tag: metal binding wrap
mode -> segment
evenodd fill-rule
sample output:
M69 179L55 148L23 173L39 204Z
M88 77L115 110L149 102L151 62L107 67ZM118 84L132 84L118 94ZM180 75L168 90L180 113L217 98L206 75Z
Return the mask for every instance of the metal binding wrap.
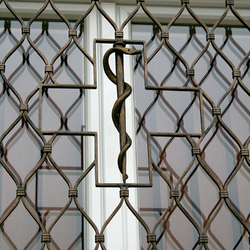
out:
M126 153L130 146L132 142L129 136L126 131L125 103L125 101L131 93L132 89L130 85L124 81L123 60L123 54L131 55L140 54L142 51L133 49L125 48L126 44L121 41L117 41L114 45L114 47L109 49L105 54L103 60L104 70L107 76L113 83L117 85L118 98L113 106L112 115L113 122L116 128L120 134L120 152L118 158L118 165L119 169L123 176L123 180L124 184L128 177L126 173ZM112 71L109 65L109 56L114 53L116 54L116 76Z

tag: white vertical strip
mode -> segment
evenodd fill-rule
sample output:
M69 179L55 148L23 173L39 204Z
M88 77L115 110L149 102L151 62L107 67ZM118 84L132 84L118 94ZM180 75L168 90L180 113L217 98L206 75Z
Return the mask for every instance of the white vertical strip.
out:
M86 188L83 193L86 197L86 206L85 208L88 214L100 230L100 228L104 221L102 213L103 209L102 190L95 187L95 173L93 169L88 175L87 179ZM85 90L86 96L86 131L94 131L98 133L98 143L100 146L100 119L99 86L99 81L97 81L98 87L96 90ZM98 35L98 13L95 8L90 15L86 19L84 26L85 47L92 57L93 55L93 41ZM95 249L95 232L91 226L87 223L86 223L85 244L86 249ZM88 167L92 162L94 158L94 148L95 146L93 140L89 139L90 140L86 140L87 147L86 148L86 167ZM94 82L93 73L93 66L85 60L85 79L87 84L90 84ZM99 157L98 155L99 161L102 159L100 154L100 150L98 149ZM102 164L99 162L100 166Z
M132 140L132 147L128 150L127 159L127 169L130 181L131 182L138 182L137 172L136 149L136 139L135 116L135 112L134 93L132 92L131 96L126 99L126 111L127 127L127 131ZM132 213L124 205L123 216L123 225L124 235L128 238L124 243L124 249L140 249L140 240L139 223ZM125 81L134 89L133 57L134 56L126 56L124 62ZM129 193L129 200L134 207L138 212L138 189L134 188L130 188ZM120 26L123 22L130 14L122 7L118 7L118 14L119 19L117 22ZM124 31L124 39L131 39L132 36L131 23L130 23L125 26Z
M103 132L102 151L104 156L100 166L103 170L103 176L102 180L106 183L117 182L121 182L121 175L118 169L117 163L117 159L119 152L119 135L114 126L111 115L112 109L117 97L116 85L111 82L107 77L101 66L101 71L100 75L102 80L101 80L100 84L102 88L102 126ZM115 216L108 225L105 231L105 244L108 249L124 249L122 248L124 237L122 228L123 226L122 215L121 210ZM107 219L118 205L120 201L118 188L104 188L105 205L104 207L105 219ZM106 39L115 39L115 30L107 21L104 17L101 17L101 38ZM111 3L106 3L101 6L113 20L116 20L116 5ZM112 47L112 44L101 44L101 57L100 59L101 63L106 50ZM111 56L109 62L109 63L115 74L115 60L114 56Z
M103 57L107 49L111 48L113 44L97 44L97 90L86 90L87 106L86 115L87 113L86 124L87 130L98 131L99 151L99 181L105 183L116 182L122 182L120 173L118 169L117 160L119 152L119 133L117 132L113 123L111 114L113 106L117 98L116 85L111 82L107 77L103 69L102 64ZM138 222L129 210L125 203L108 225L104 232L105 236L105 245L107 249L115 250L118 249L139 249L139 227ZM88 213L97 225L100 231L101 227L120 202L119 192L119 188L96 188L93 176L88 179L88 190L87 209ZM115 32L112 26L102 17L97 13L92 14L86 21L85 26L85 41L87 51L93 51L93 38L111 39L115 38ZM137 182L136 169L134 121L134 107L133 98L131 97L126 100L127 122L127 130L133 141L133 145L129 150L127 158L128 173L130 182ZM120 9L114 4L105 3L101 6L113 20L124 20L128 13ZM125 79L130 85L133 81L132 62L132 57L125 61ZM94 231L88 226L87 242L87 249L94 249ZM137 189L130 189L130 201L136 209L138 208L137 201ZM89 74L90 70L86 64L86 82L89 83L93 82L93 76ZM115 73L115 58L111 56L109 63ZM86 153L91 163L92 155L92 146L90 141L90 152ZM127 38L130 31L128 26L125 31ZM98 22L98 15L100 19Z

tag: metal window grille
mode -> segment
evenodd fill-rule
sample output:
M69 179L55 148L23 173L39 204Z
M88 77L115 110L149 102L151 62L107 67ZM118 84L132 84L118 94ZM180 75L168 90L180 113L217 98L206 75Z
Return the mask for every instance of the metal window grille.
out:
M217 31L219 26L230 12L246 31L250 31L250 26L237 11L232 0L225 1L225 11L210 29L193 10L189 0L180 0L180 8L165 28L149 10L145 1L138 1L130 15L120 26L105 12L98 0L91 1L88 10L73 24L61 12L53 0L46 0L34 16L26 22L12 7L10 1L2 0L0 5L5 7L13 16L13 20L3 20L0 34L1 58L0 69L1 75L0 104L2 114L0 131L2 203L1 220L1 244L7 249L83 249L86 241L84 226L85 222L95 233L95 249L106 249L105 233L123 205L131 212L142 228L142 246L146 249L163 249L163 237L171 237L173 249L187 249L180 238L185 238L186 233L178 233L187 221L196 238L187 248L194 249L226 249L219 235L214 235L213 225L223 209L227 208L227 214L231 215L242 229L239 239L231 248L240 249L248 244L245 237L249 237L249 209L238 207L231 192L231 185L237 176L242 175L241 181L249 185L249 108L245 103L249 100L248 73L250 48L245 49L233 39L230 28L226 30L226 37L222 44L217 43ZM103 182L100 175L102 165L98 163L98 132L85 130L83 112L85 93L99 88L97 63L98 49L104 45L109 47L103 55L103 69L109 79L117 86L117 98L112 113L112 118L119 135L120 154L115 157L122 178L111 183ZM124 81L124 56L135 57L135 70L139 70L143 80L137 81L143 86L143 93L150 96L151 103L145 102L145 108L136 107L138 122L137 132L139 136L143 134L148 160L138 172L146 172L135 182L131 182L128 174L127 153L132 142L126 128L126 99L133 93L130 84ZM112 187L118 191L120 201L102 225L97 225L86 209L86 181L89 175L94 172L96 188L106 189ZM82 24L93 11L97 11L113 28L115 37L95 38L93 56L85 49L82 38ZM154 222L148 222L142 208L139 212L130 201L129 192L132 188L146 190L146 194L156 191L166 194L163 206L153 209L158 215ZM189 196L187 187L191 178L201 172L205 178L201 179L213 186L215 203L208 212L208 217L204 216L202 207L197 207L196 196ZM123 31L139 10L150 19L154 26L153 38L146 41L124 39ZM201 42L195 32L196 28L191 27L185 43L181 48L171 42L171 29L185 10L189 13L203 32ZM214 147L212 142L214 138L225 142L222 148L230 151L232 168L220 175L220 166L214 165L206 156L206 152L214 161L212 152L216 153L222 149ZM160 130L145 123L148 119L150 111L155 110L158 104L164 109L162 120L167 119L166 115L174 116L172 120L174 131L170 131L160 121ZM53 23L40 20L48 7L58 16L64 28L55 38L49 30ZM180 160L184 154L189 153L190 162L183 163L182 172L176 173L171 164L171 146L176 142ZM153 71L153 61L162 56L162 52L170 58L172 67L163 73L164 78L159 78ZM189 112L195 105L199 112L199 131L191 131L185 122ZM206 80L211 76L211 72L215 75L213 92L217 92L218 74L222 79L222 94L214 99L207 88ZM83 82L82 57L92 66L94 83ZM227 118L228 111L233 108L237 111L235 117L244 121L240 128L228 125ZM181 111L175 109L174 104L176 100L172 93L179 93L180 102L186 100L182 95L187 94L191 99ZM198 48L199 54L192 61L185 57L185 52L192 41ZM208 69L200 80L196 67L203 58L208 61ZM238 61L230 59L223 49L229 43L237 52ZM92 162L87 166L84 159L88 145L94 145ZM226 64L233 78L229 79L226 72L220 72L219 62ZM171 220L176 215L182 218L173 228ZM179 81L170 81L173 72L179 76ZM111 68L109 58L115 56L115 66ZM150 52L151 42L156 42L156 47ZM154 189L159 183L164 185L163 189ZM46 204L46 196L50 196L52 203ZM141 197L148 199L147 195L141 191ZM25 230L30 237L22 237ZM43 43L51 49L43 49ZM203 206L209 206L204 198ZM38 33L36 25L42 27ZM213 55L209 50L210 46L214 51ZM159 124L151 118L155 126ZM57 32L60 25L55 25ZM211 144L213 150L208 150Z
M247 248L248 241L244 236L244 230L227 208L220 200L224 194L230 198L230 204L236 209L247 209L249 203L240 200L241 190L248 187L242 174L248 168L244 163L235 178L229 178L237 164L236 158L239 153L235 144L219 124L210 125L214 122L212 118L219 109L210 109L206 102L205 98L199 98L199 94L191 88L184 89L181 85L186 77L185 67L181 66L181 62L169 49L168 45L164 44L158 52L158 57L149 62L148 68L149 88L155 88L155 91L145 89L142 79L142 70L143 64L139 55L135 62L135 84L136 100L138 157L139 177L143 182L147 170L145 162L148 134L152 159L152 163L156 169L153 175L153 186L150 191L145 189L140 191L140 209L141 215L152 229L159 222L161 223L156 230L157 247L161 249L171 249L175 247L179 249L192 249L198 247L198 233L192 230L193 226L188 220L180 219L183 211L188 211L191 220L202 228L209 222L212 215L212 209L218 212L204 238L209 238L209 245L215 247L220 245L227 249L242 249ZM210 46L203 55L207 60L199 60L192 71L197 82L213 101L217 103L231 85L232 79L231 70L214 49ZM205 47L206 41L204 32L201 27L189 26L176 26L171 28L169 39L170 43L175 45L181 55L190 65ZM243 111L248 102L248 96L237 87L231 90L223 103L223 121L242 141L248 137L248 129L244 131L244 126L248 124L239 119L234 119L240 109ZM241 51L242 59L248 48L248 30L241 28L218 27L215 34L217 44L221 44L220 49L235 63L242 60L236 57L237 51ZM133 37L147 40L148 51L154 51L161 42L161 35L157 27L150 25L134 25ZM228 181L228 191L217 191L212 182L197 160L195 155L200 155L209 169L222 186ZM204 132L204 137L199 147L190 145L186 138L190 137L198 143ZM232 228L233 232L223 236L222 227ZM180 200L175 204L170 201L176 197ZM146 237L145 230L141 230L142 238ZM248 66L244 65L244 72L248 72ZM144 241L143 249L148 248ZM201 103L203 103L203 111L201 112ZM168 187L167 183L172 186L172 190ZM231 42L236 47L230 47ZM248 77L242 79L247 82ZM245 37L242 40L238 35ZM180 220L183 225L180 229ZM202 126L207 132L202 131Z

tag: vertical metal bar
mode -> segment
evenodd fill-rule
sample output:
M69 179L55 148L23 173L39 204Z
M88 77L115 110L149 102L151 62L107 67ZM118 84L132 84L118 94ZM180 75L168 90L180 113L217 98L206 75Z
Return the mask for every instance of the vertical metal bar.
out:
M84 150L86 149L83 149L84 145L84 140L82 135L81 137L81 171L85 170L84 169ZM85 243L84 231L85 233L84 228L84 217L82 213L81 214L81 225L82 233L81 231L82 239L82 250L86 249L85 248L84 241ZM82 132L84 130L84 126L82 124L81 129ZM83 202L83 207L85 204L85 199Z
M124 92L124 75L123 56L123 52L119 50L117 50L115 56L116 54L116 64L117 90L117 94L118 98L122 96ZM126 143L126 131L125 106L125 102L122 102L119 117L119 121L120 141L120 149L121 151L124 147ZM122 163L122 169L123 181L125 184L126 178L126 154L123 158ZM114 47L125 47L125 44L122 42L117 42Z
M40 85L39 92L39 114L38 123L38 127L41 131L41 127L42 113L42 94L43 90L41 86Z

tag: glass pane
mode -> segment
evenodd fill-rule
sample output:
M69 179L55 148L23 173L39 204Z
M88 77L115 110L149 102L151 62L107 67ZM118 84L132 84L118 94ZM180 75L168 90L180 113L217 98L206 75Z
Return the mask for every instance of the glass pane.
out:
M250 38L248 29L238 28L221 27L215 29L215 42L219 49L236 67L240 69L242 82L232 79L232 70L226 61L211 43L207 47L206 33L201 27L187 26L172 26L169 31L169 40L161 46L161 35L157 27L150 25L132 25L132 35L134 40L145 40L147 44L147 58L155 51L158 51L148 64L148 88L145 87L142 57L138 56L134 63L134 92L136 104L137 134L137 150L139 182L146 182L149 164L147 155L149 147L154 171L153 178L153 187L148 189L140 189L139 195L140 209L140 214L149 226L150 230L155 230L158 249L200 249L198 229L208 235L208 249L248 249L248 239L245 229L237 219L231 210L235 209L247 224L249 214L249 177L249 169L244 159L239 161L240 151L239 142L248 147L250 117L249 113L250 101L249 96L243 85L249 86L249 58L244 58L249 51ZM145 229L141 226L141 249L148 249L147 236ZM229 201L233 209L229 209L223 199L227 194L223 197L222 187L228 190ZM188 77L185 64L194 69L194 76ZM216 114L221 114L221 120L217 121ZM148 132L152 135L147 143ZM193 147L198 144L198 148Z
M48 22L34 21L31 26L29 38L24 40L19 47L14 47L22 39L21 26L18 21L0 20L0 41L1 45L0 60L5 63L5 72L0 81L0 136L6 135L3 140L3 162L0 169L0 179L1 219L7 216L1 227L0 249L41 249L42 241L46 242L45 230L50 233L51 249L83 249L83 238L84 232L83 216L75 204L73 199L69 197L69 190L73 188L85 169L84 163L85 137L78 133L84 131L84 90L79 87L84 83L83 64L84 57L74 42L69 40L69 30L66 24L62 22ZM82 180L78 186L78 201L80 206L84 207L83 189L85 184ZM80 45L83 45L83 25L77 28L77 39ZM13 53L8 57L5 56L14 48ZM53 65L53 70L48 69L48 64ZM58 53L66 45L63 53ZM25 192L19 187L25 187ZM20 112L27 112L26 116ZM25 104L29 104L27 110ZM23 196L20 192L24 192Z

